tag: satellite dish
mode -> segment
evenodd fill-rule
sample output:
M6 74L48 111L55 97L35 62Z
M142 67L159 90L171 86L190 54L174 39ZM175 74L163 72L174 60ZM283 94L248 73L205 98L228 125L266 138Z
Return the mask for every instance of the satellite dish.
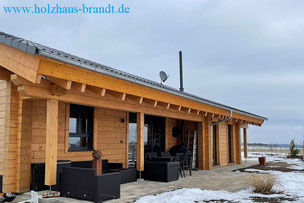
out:
M165 82L168 78L170 76L168 75L163 71L160 71L159 75L161 80L161 83Z

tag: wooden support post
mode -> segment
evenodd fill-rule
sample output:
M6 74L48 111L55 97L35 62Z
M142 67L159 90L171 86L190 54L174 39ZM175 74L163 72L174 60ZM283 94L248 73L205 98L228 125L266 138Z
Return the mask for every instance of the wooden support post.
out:
M16 176L16 192L20 193L25 192L30 190L31 170L31 156L29 156L31 153L32 130L32 115L33 105L31 100L22 100L19 95L18 106L18 122L17 129L18 127L17 138L17 153Z
M212 167L212 151L211 138L212 140L211 132L211 128L212 118L209 116L208 116L204 118L203 129L203 160L204 162L203 169L210 170Z
M245 128L243 128L243 137L244 151L244 158L245 158L249 157L247 155L247 129Z
M236 164L241 164L241 143L240 122L236 122L238 123L235 123L235 148L236 154L235 152L236 157L235 158Z
M203 121L199 122L198 123L198 136L197 140L198 140L197 150L198 154L197 155L198 159L197 163L198 161L198 169L204 169L204 161L203 163L204 159L204 148L203 143L204 143L203 139L204 123Z
M46 129L46 144L45 175L45 185L50 185L48 186L54 185L56 184L57 164L57 155L58 133L58 100L54 99L48 99L47 102L47 108Z
M144 113L142 112L138 113L137 114L137 171L144 171Z
M1 93L4 99L5 104L4 107L4 111L1 113L0 118L4 121L1 132L0 131L0 136L2 136L4 140L3 149L3 179L2 192L7 193L12 193L16 192L16 175L17 171L16 167L17 161L17 134L18 128L17 130L18 116L18 96L17 87L10 81L6 81L2 86Z

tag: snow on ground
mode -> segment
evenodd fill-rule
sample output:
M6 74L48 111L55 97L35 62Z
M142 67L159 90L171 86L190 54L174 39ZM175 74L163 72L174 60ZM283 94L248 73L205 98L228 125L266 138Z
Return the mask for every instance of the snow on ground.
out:
M290 165L293 165L286 168L288 168L296 170L304 170L304 163L303 161L299 159L295 159L287 158L287 154L283 153L268 153L264 152L262 153L248 153L248 158L243 158L243 161L249 160L250 161L258 161L258 157L265 156L266 158L266 162L285 162Z
M284 197L284 194L279 194L265 195L252 193L252 189L242 190L238 192L232 193L227 191L221 190L213 191L215 190L203 190L195 188L184 188L180 189L170 192L166 192L158 195L152 196L147 196L143 197L136 201L136 203L172 203L170 202L179 203L188 203L208 201L213 200L211 201L221 200L232 201L246 203L251 203L252 201L249 197L274 197L272 198L279 197Z
M277 192L281 192L282 194L265 195L253 193L253 189L251 188L232 193L227 191L220 190L216 191L210 190L203 190L195 188L191 189L187 188L179 189L177 190L156 195L151 195L143 197L136 201L136 203L167 203L171 202L178 203L188 203L208 201L225 200L245 203L249 202L253 202L252 197L268 197L266 198L284 197L288 196L296 199L296 202L304 202L304 172L286 172L276 171L274 166L274 170L269 171L256 169L246 169L245 171L251 172L262 173L270 173L276 176L278 180L278 184L273 188ZM257 160L257 157L266 156L266 162L285 162L291 165L289 168L297 170L304 170L304 161L297 159L287 159L285 154L273 154L261 153L249 154L249 158L246 160Z

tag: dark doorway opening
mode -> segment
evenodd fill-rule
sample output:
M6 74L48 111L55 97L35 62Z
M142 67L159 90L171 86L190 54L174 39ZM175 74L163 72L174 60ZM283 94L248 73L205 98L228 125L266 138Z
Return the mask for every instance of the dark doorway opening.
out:
M233 163L233 130L232 125L228 125L228 153L229 163Z
M145 115L145 127L147 127L147 140L145 140L145 153L148 152L156 152L165 151L165 118L161 117L153 116L149 115Z
M214 167L216 165L218 165L218 142L217 129L217 125L213 125L212 128L213 146L212 144L213 148L213 163Z
M144 145L145 153L150 152L156 152L165 151L165 119L164 117L160 117L148 115L145 115L144 134ZM130 111L129 116L129 149L128 153L129 165L135 165L137 154L137 114L135 113L131 113Z

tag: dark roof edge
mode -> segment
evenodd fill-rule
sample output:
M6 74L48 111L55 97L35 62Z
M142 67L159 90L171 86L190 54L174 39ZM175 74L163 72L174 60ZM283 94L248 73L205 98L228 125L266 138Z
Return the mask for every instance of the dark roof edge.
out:
M215 102L184 92L182 92L178 90L171 87L156 83L160 86L154 86L150 85L146 82L137 81L138 80L133 80L115 73L111 74L108 72L101 69L97 70L97 69L90 66L73 60L67 59L63 57L43 51L39 51L38 54L39 55L56 60L73 65L87 69L113 77L128 81L134 83L165 92L186 98L192 100L209 105L219 108L238 113L242 114L259 119L266 120L268 120L268 118L261 116L248 112L241 110ZM145 81L148 79L143 79L143 81ZM134 77L139 78L138 76L134 76ZM157 82L152 81L151 82L155 83ZM172 91L173 88L176 91Z

